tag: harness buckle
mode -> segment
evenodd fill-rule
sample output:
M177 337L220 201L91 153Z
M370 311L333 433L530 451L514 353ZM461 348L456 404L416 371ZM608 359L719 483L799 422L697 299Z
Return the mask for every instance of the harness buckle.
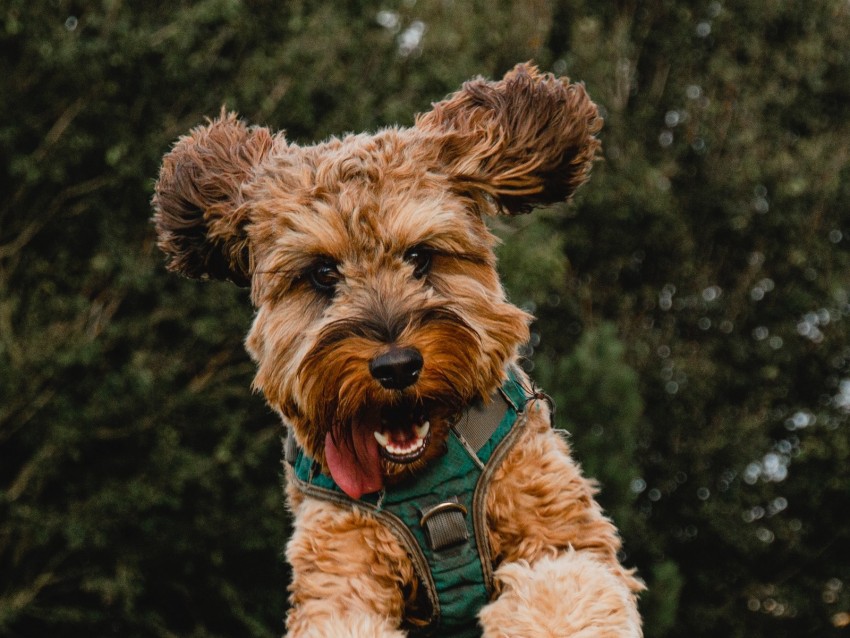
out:
M469 540L469 535L466 523L467 508L463 504L459 503L457 497L452 497L447 500L420 510L422 516L419 524L424 530L426 539L432 551L440 551Z

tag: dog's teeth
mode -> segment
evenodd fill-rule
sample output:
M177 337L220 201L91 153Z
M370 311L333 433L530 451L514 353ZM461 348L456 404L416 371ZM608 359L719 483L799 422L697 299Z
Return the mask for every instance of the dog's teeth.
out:
M422 440L418 440L405 447L391 443L386 446L387 451L393 454L401 455L414 453L420 449L424 443Z
M387 448L389 444L389 440L387 436L381 432L375 430L373 433L377 441L382 447Z
M407 462L411 459L417 457L425 447L427 436L430 430L430 423L426 421L421 424L412 426L413 430L404 441L396 441L391 438L393 435L384 429L372 431L376 440L391 460L396 460L399 462Z
M424 439L428 433L430 428L430 421L426 421L420 425L415 427L415 431L417 435L420 439Z

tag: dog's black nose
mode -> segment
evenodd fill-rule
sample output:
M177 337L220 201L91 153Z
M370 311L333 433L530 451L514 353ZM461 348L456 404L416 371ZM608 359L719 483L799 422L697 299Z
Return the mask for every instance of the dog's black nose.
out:
M370 373L385 389L401 390L415 383L421 371L424 361L419 351L413 348L394 348L376 357L369 364Z

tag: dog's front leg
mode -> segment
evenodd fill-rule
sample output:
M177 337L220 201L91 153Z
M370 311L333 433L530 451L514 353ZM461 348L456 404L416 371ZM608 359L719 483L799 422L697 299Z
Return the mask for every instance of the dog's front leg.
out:
M295 638L404 638L407 634L399 629L404 607L402 587L412 581L414 574L409 560L390 531L368 514L306 498L296 506L293 535L287 547L287 558L294 572L290 590L291 607L287 620L287 636Z
M330 615L324 612L316 617L311 613L309 618L305 618L301 621L292 619L299 614L295 612L289 616L287 637L314 638L405 638L406 633L396 629L392 629L388 621L352 612L338 615Z
M620 541L615 529L594 499L595 485L583 477L572 459L566 442L550 428L548 409L544 402L538 401L527 405L526 432L505 459L495 476L488 497L488 516L491 549L502 560L494 576L500 596L481 611L480 617L486 638L636 638L642 635L635 596L644 586L616 560Z
M642 634L630 591L621 578L613 573L609 567L588 553L570 551L553 558L542 558L532 565L523 560L502 565L495 573L496 582L502 591L497 599L482 609L480 615L484 638L639 638Z

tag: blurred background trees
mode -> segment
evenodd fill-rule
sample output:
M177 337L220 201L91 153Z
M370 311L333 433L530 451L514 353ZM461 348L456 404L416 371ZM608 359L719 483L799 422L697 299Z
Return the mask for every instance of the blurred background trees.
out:
M651 589L642 599L647 636L840 636L850 627L850 423L850 167L850 9L846 2L633 2L428 0L124 2L6 0L0 11L0 498L0 636L272 636L282 634L287 574L282 555L288 525L280 487L279 423L249 389L253 369L240 343L252 317L247 296L226 284L181 281L164 273L149 222L149 199L161 156L175 138L225 104L253 122L285 129L296 142L412 121L413 115L475 75L499 76L518 61L534 59L543 69L584 81L605 114L604 155L575 204L493 224L505 241L500 256L511 298L538 316L525 365L558 403L558 424L570 431L578 458L601 485L600 498L623 532L626 564L637 566Z

